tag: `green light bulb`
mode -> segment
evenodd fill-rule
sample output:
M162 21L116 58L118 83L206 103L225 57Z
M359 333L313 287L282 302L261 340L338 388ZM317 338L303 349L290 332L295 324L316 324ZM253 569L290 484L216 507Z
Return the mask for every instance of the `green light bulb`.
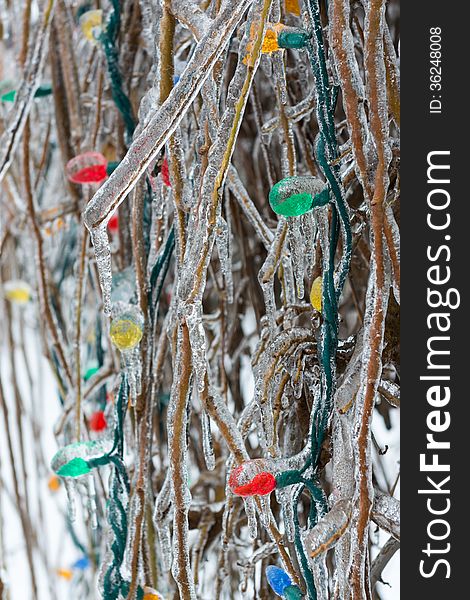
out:
M302 600L303 596L300 589L295 585L291 585L284 588L284 598L287 600Z
M320 180L316 178L308 176L295 176L285 178L274 185L269 194L269 202L274 212L283 216L292 217L303 215L316 207L326 205L329 200L329 194L328 187Z
M35 98L43 97L52 94L52 89L51 85L47 84L39 86L34 95ZM0 96L0 100L4 102L14 102L16 95L16 90L12 90Z
M84 459L76 457L71 460L57 470L57 474L63 477L78 477L85 474L89 473L91 470L87 463Z
M105 456L112 449L112 440L106 439L102 440L78 442L69 444L58 450L51 461L51 467L56 474L62 477L67 477L76 478L91 472L92 467L89 463L91 460Z
M277 41L280 48L302 49L302 48L306 47L308 41L311 35L305 30L300 28L286 27L279 32L277 37Z

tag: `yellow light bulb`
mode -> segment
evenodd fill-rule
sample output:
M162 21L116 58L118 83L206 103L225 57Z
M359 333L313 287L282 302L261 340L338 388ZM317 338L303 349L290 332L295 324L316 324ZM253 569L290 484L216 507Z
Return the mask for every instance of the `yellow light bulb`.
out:
M267 23L267 27L261 48L261 53L268 54L280 50L277 39L279 32L286 27L286 26L281 23ZM247 65L252 65L254 57L253 56L254 44L259 28L259 24L253 22L250 29L250 39L246 47L247 52L242 62Z
M51 476L48 481L48 487L51 492L55 492L59 490L61 484L60 479L59 477L55 475L51 475Z
M32 294L30 286L26 282L19 280L12 280L4 283L5 296L9 301L13 303L21 306L27 304L30 299Z
M285 0L285 6L286 12L289 12L297 16L300 16L300 9L299 0Z
M320 276L313 281L310 293L310 301L314 309L321 313L322 305L322 277Z
M86 12L80 17L79 21L82 32L85 38L89 41L93 43L98 42L95 36L96 30L102 29L102 22L103 10L91 10Z
M143 332L143 319L138 310L128 310L130 311L123 312L112 321L110 329L110 336L113 343L119 350L123 351L130 350L136 347L142 338Z
M268 28L264 37L261 49L262 53L270 53L279 50L279 46L277 40L277 34L272 28Z
M58 576L68 581L70 581L73 577L73 573L71 570L67 569L57 569L56 572Z

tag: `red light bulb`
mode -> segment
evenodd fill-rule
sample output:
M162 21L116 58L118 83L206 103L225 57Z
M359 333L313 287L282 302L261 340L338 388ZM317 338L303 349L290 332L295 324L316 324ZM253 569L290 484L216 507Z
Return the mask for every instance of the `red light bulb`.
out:
M263 459L256 459L241 464L232 471L229 480L229 485L233 493L236 495L244 497L257 495L262 496L270 494L276 487L276 480L273 474L266 470L267 466Z
M95 152L86 152L73 158L67 163L66 168L67 177L71 182L80 184L99 183L106 179L107 175L106 169L107 167L107 160L102 154Z
M112 215L108 222L108 229L111 233L116 234L119 228L119 220L117 212Z
M107 422L103 411L100 410L93 413L89 420L90 430L97 432L104 430L107 426Z
M169 174L169 170L167 158L165 157L160 170L162 177L163 182L166 186L171 187L171 184Z

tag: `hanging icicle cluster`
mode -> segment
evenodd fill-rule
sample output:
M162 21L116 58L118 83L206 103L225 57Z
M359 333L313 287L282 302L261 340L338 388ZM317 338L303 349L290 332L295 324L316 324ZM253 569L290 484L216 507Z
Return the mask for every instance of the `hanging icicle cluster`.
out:
M48 581L50 597L115 600L234 600L278 597L290 600L363 600L381 585L383 570L399 546L399 517L396 413L399 406L399 130L398 9L395 0L352 3L341 0L140 0L0 2L0 178L1 226L0 301L4 326L0 400L11 479L0 462L2 484L16 497L31 591L17 594L7 548L0 548L0 581L13 598L47 599L37 582ZM50 548L47 532L51 510L64 546ZM0 545L5 519L0 501ZM44 396L44 372L50 380Z

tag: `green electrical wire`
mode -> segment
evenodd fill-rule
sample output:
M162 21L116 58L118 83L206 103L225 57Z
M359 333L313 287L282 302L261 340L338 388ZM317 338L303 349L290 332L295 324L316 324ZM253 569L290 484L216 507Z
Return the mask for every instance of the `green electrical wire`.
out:
M339 169L335 162L338 156L334 118L334 113L338 92L336 87L330 88L324 48L320 13L319 0L306 0L309 18L312 29L312 41L307 35L304 40L311 65L317 94L316 113L319 131L315 152L318 164L329 185L331 217L327 265L323 272L322 289L322 308L323 318L321 332L321 341L318 347L318 356L321 369L320 395L315 405L310 436L311 453L309 458L301 471L286 471L276 477L277 486L281 488L298 483L302 483L294 498L294 514L295 546L306 585L309 600L317 600L317 595L313 575L302 544L298 514L298 501L303 490L307 489L311 497L311 502L307 527L312 528L327 511L327 503L325 495L318 483L316 472L321 450L332 407L335 384L334 379L339 327L338 304L350 266L352 243L352 236L347 205L342 193ZM335 286L335 259L340 232L344 236L342 260L340 264L337 284ZM302 474L312 467L312 474L309 479Z
M309 565L307 557L305 553L300 533L300 526L298 516L298 505L299 499L304 490L305 486L303 485L294 493L293 502L294 540L294 544L305 582L309 599L316 600L317 596L312 572Z
M149 304L152 318L152 320L156 312L158 303L165 278L169 267L170 261L175 245L175 240L174 227L172 226L170 230L162 252L159 255L152 269L150 277Z
M119 57L116 45L116 41L120 26L120 0L111 0L113 8L108 19L107 24L98 38L103 47L107 62L108 74L110 79L112 96L117 108L120 112L124 122L128 139L131 139L135 129L135 122L130 101L124 91L122 77L119 68Z
M115 420L113 445L110 451L102 456L87 461L90 468L106 465L111 463L114 467L111 477L109 497L107 505L108 522L113 533L113 540L110 548L112 559L103 577L103 594L104 600L118 600L120 595L127 596L129 584L122 576L120 571L124 558L128 528L127 509L128 505L127 500L130 490L130 483L123 460L124 440L123 426L129 391L126 374L123 374L115 408ZM137 593L138 600L143 599L143 589L139 586Z

